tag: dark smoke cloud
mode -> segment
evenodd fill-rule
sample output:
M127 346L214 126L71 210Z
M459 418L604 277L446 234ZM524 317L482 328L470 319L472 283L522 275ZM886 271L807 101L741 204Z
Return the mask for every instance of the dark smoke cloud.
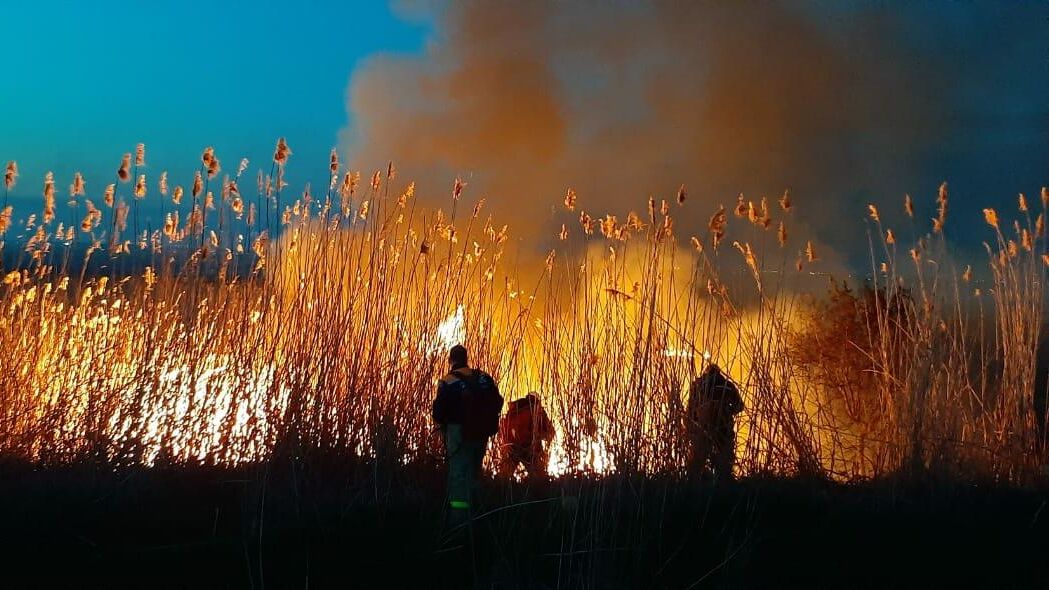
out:
M596 215L644 209L646 197L671 198L680 184L688 185L690 199L678 222L679 234L700 233L718 202L732 208L737 193L773 200L788 187L798 208L790 225L794 250L808 236L862 264L867 247L862 218L869 200L897 209L904 191L930 203L938 182L955 174L978 191L997 190L996 199L1039 188L1017 182L1040 182L1029 150L1046 147L1045 7L959 4L924 6L884 3L847 7L834 3L713 2L599 3L473 1L413 11L435 22L435 35L423 56L378 56L357 69L347 93L352 126L343 132L343 147L353 164L369 170L394 159L404 176L419 180L420 192L443 204L455 175L465 178L472 196L482 196L522 234L536 232L546 241L572 216L557 209L567 187L576 189L581 207ZM1001 157L1001 168L974 175L970 165ZM534 239L538 251L548 244Z

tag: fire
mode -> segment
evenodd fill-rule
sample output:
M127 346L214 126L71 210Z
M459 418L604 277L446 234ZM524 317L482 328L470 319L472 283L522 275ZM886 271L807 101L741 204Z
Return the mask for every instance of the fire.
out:
M551 476L556 477L579 472L599 474L607 474L615 471L612 457L603 434L599 433L594 437L584 441L582 450L579 454L579 459L573 464L570 459L565 444L564 438L561 434L552 441L549 451L548 472Z
M33 268L6 272L0 290L0 451L40 460L74 461L86 454L142 465L168 460L231 464L265 460L288 436L305 448L404 462L432 459L435 450L427 409L444 366L440 356L455 344L468 344L475 363L496 377L506 400L537 390L555 427L548 470L555 475L614 472L681 473L689 445L683 432L690 385L711 361L740 385L745 408L737 424L739 471L789 472L805 468L849 479L891 470L911 445L900 426L911 419L960 450L957 458L998 468L1021 455L1002 447L981 458L992 433L1029 431L1027 417L1003 413L1002 423L955 403L958 383L982 380L934 379L935 396L910 389L871 402L885 441L870 439L861 424L831 405L823 391L791 366L791 337L800 306L796 293L758 282L769 262L741 241L738 280L718 273L729 253L715 251L728 230L722 207L709 224L711 248L680 248L668 207L650 200L647 220L633 213L625 224L606 214L598 237L594 219L583 213L585 248L550 255L523 277L505 267L506 230L474 214L468 221L440 211L414 216L413 196L387 200L378 174L370 191L346 194L337 213L318 212L310 195L265 217L287 226L258 231L247 259L208 224L236 216L200 213L187 228L158 238L156 258L168 258L165 248L188 236L193 254L183 268L150 268L145 275L95 278L64 275L55 255L66 236L31 217L27 224ZM1017 275L1013 267L1041 250L1003 246L994 261L996 319L996 338L1012 338L1009 346L990 344L996 358L1036 348L1041 315L1009 302L1042 300L1044 280L1040 263ZM950 332L944 342L969 342L967 332L932 302L951 300L922 292L923 305L908 312L940 330L917 330L914 337ZM1006 362L1013 396L1032 391L1034 365L1025 357ZM908 359L941 343L939 335L911 351L908 342L885 341L883 359ZM890 404L917 395L943 406L914 418ZM971 375L963 356L945 355L943 375ZM990 403L999 393L986 388L962 393ZM1007 408L1030 408L1029 399L1014 399ZM1001 298L1005 286L1018 296Z
M464 312L464 306L460 304L450 316L440 322L437 328L435 341L431 346L429 350L430 354L446 351L456 345L461 344L465 341L466 334Z

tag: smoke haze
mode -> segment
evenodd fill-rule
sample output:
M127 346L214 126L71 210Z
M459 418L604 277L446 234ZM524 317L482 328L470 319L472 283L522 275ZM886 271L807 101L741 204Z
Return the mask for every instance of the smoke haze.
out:
M516 234L539 232L535 250L547 248L563 222L575 223L575 216L558 207L569 186L579 194L579 207L595 215L643 210L648 196L671 199L681 184L688 186L689 201L679 215L679 235L699 234L719 202L732 209L737 193L774 200L789 187L798 210L789 222L794 251L808 236L846 260L862 262L867 248L862 219L867 201L892 209L909 191L930 215L936 184L955 175L971 190L998 191L989 198L1012 199L1017 191L1036 192L1043 172L1047 125L1044 20L1044 7L1006 11L999 5L954 5L942 13L923 7L752 2L580 3L471 1L433 7L401 6L409 17L431 19L436 29L425 53L417 56L380 55L362 64L353 75L347 93L351 126L342 132L343 149L353 166L376 170L392 159L403 176L419 181L420 194L443 206L455 176L465 178L470 198L486 197L500 219L509 220ZM990 43L999 44L993 57L980 50ZM973 220L987 202L973 200ZM1002 158L1000 168L984 163L988 158Z

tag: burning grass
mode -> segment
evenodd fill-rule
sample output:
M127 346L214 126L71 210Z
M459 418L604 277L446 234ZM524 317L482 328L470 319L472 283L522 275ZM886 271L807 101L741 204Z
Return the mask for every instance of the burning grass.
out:
M15 220L10 206L0 215L8 249L20 249L0 288L0 453L36 462L66 463L89 459L119 466L182 463L229 465L263 461L280 452L346 454L384 467L431 462L440 455L428 410L449 344L465 342L475 362L496 376L508 400L539 390L557 429L550 469L556 475L599 473L681 475L685 462L684 410L688 387L709 356L739 381L746 408L739 425L737 469L743 474L801 474L851 480L914 468L1021 483L1032 480L1045 462L1044 414L1036 411L1037 352L1043 321L1045 190L1036 215L1022 196L1011 228L990 209L985 287L972 287L972 265L959 272L943 238L949 193L941 188L933 227L907 248L870 205L872 277L862 291L837 290L831 298L811 300L797 286L821 262L812 242L789 237L791 216L800 214L787 193L776 203L739 199L733 212L721 207L695 236L675 223L675 209L688 206L684 186L671 202L651 200L640 214L592 216L584 200L568 190L564 209L579 221L554 232L561 246L527 264L528 252L507 252L510 228L489 217L482 201L468 202L462 182L454 182L448 211L421 207L412 184L399 182L392 165L363 184L333 156L327 193L288 199L283 173L291 151L280 141L268 176L259 171L254 197L239 188L248 163L220 181L221 166L212 149L206 150L186 203L183 189L159 175L165 226L154 233L127 231L130 200L133 224L138 224L139 202L151 196L144 175L144 146L127 156L97 207L86 199L82 176L70 186L69 225L55 209L53 176L45 181L43 212ZM6 191L17 181L17 165L7 166ZM121 272L134 257L149 262L138 270ZM86 272L98 260L107 261L108 271ZM914 215L909 196L902 210Z

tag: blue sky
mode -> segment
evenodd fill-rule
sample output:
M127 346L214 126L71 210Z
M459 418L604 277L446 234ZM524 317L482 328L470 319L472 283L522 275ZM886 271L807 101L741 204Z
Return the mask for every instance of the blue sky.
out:
M3 73L0 82L0 161L16 160L22 170L15 194L37 198L45 171L53 170L60 190L68 185L75 170L83 171L88 183L88 197L97 199L106 184L112 182L122 154L145 142L151 189L160 170L168 170L172 184L189 184L202 148L213 144L225 170L234 171L241 156L250 158L252 179L257 166L268 168L276 137L285 135L294 152L288 180L297 191L306 180L324 183L329 150L336 146L338 131L347 124L345 93L350 74L361 59L379 52L418 53L427 35L426 23L396 15L385 2L284 1L136 2L114 0L6 2L2 18Z

